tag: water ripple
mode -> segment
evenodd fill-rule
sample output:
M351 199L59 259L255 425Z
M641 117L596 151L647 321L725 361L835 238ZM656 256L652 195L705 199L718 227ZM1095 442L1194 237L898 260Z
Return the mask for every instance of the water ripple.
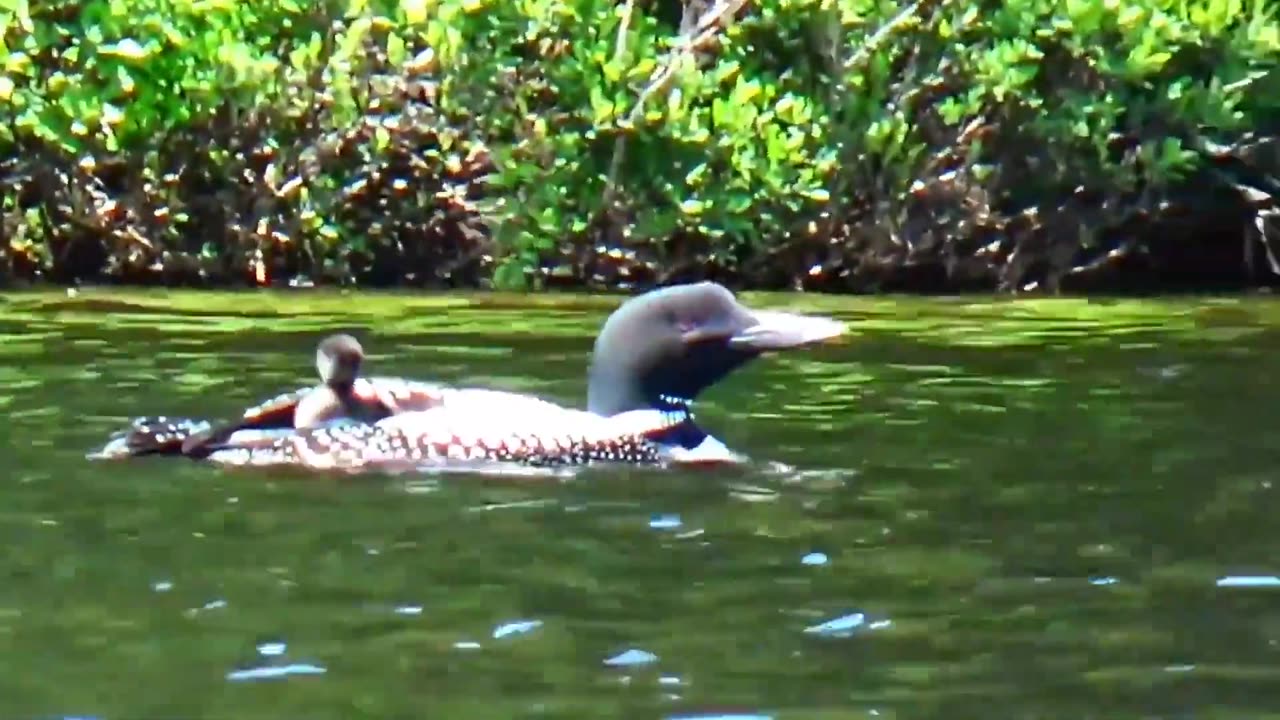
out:
M254 715L324 715L337 699L370 716L520 717L530 714L741 720L811 716L985 716L995 707L1024 715L1164 717L1182 713L1254 718L1280 703L1274 659L1280 645L1273 439L1280 335L1261 320L1273 304L1127 302L993 303L842 298L773 299L830 307L851 321L858 342L763 358L698 399L699 421L754 462L712 472L603 470L490 483L469 475L338 480L217 470L191 462L86 463L81 454L137 413L227 417L267 395L312 380L312 344L318 334L348 328L367 334L377 373L510 385L580 404L591 341L608 301L432 298L361 301L318 294L240 295L233 306L209 307L210 297L165 293L106 308L9 302L0 329L0 404L10 414L0 448L13 469L0 516L10 542L0 560L0 643L21 666L6 675L5 703L42 718L53 708L95 708L102 717ZM227 692L223 682L268 684L266 692Z

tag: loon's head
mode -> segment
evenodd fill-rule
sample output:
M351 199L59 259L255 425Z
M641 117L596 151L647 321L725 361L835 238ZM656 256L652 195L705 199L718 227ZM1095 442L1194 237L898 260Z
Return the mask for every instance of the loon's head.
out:
M606 416L637 409L667 408L695 399L698 394L744 364L767 351L792 348L833 338L843 333L844 323L826 318L747 308L725 287L711 282L664 287L627 300L607 319L595 343L589 377L588 410Z
M343 394L350 391L358 376L360 367L364 356L362 346L354 337L346 334L337 334L326 337L319 343L316 355L316 368L322 383L337 392Z

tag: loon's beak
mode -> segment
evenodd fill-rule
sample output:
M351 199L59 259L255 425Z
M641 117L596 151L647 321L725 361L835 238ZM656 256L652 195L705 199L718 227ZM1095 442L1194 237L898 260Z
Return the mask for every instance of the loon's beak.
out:
M729 346L736 349L763 351L788 349L821 342L840 336L845 332L845 324L830 318L802 315L778 311L756 310L750 313L755 322L732 335L728 341Z

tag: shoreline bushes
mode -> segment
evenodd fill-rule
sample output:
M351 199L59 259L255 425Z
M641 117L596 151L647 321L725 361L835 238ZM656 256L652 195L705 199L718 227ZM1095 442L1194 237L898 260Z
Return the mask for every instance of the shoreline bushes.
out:
M848 290L1049 289L1137 283L1144 273L1201 282L1270 282L1280 246L1280 12L1261 0L989 0L985 2L830 0L363 0L336 2L196 0L13 0L0 11L0 278L146 283L617 287L710 276L747 287Z

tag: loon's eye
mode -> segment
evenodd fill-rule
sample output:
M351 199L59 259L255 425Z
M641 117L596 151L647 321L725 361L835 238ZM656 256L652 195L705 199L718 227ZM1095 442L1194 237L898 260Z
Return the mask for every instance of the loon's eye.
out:
M698 325L693 319L685 318L673 317L672 322L679 332L683 334L691 332L697 329Z

